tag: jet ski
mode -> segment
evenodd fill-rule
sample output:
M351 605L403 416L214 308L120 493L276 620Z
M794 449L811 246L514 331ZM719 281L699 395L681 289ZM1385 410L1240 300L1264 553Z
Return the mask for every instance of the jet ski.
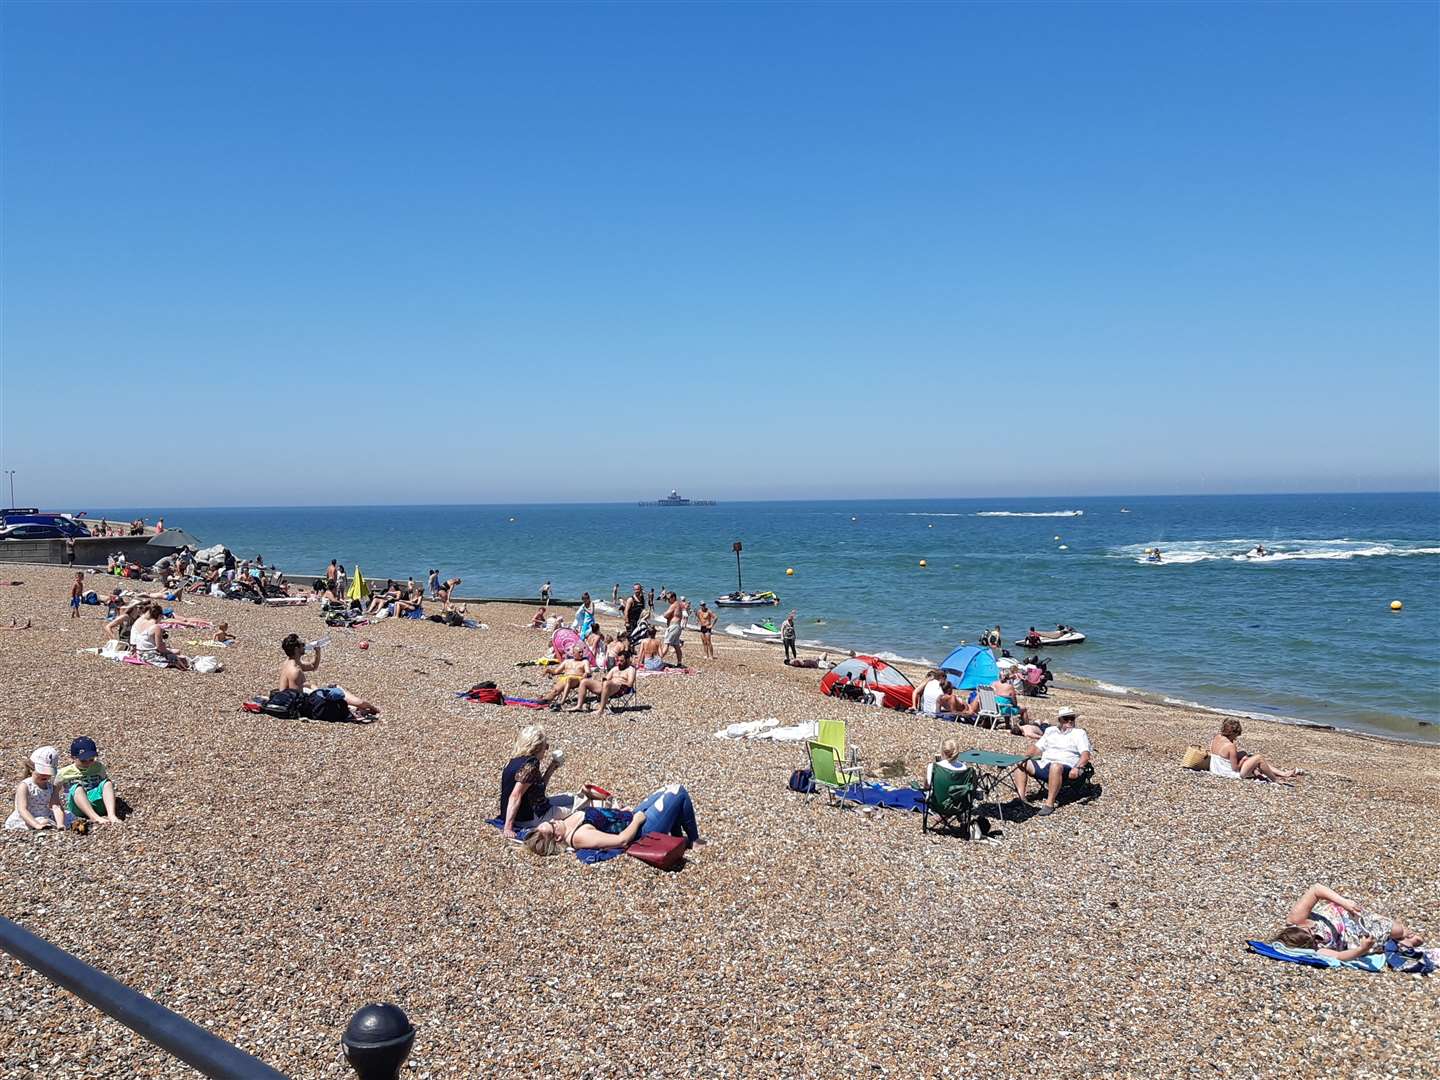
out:
M778 606L780 601L777 595L770 591L755 593L737 591L716 598L715 602L718 607L739 607Z
M1068 626L1064 631L1038 632L1038 642L1025 638L1017 640L1013 643L1020 648L1039 648L1083 643L1086 639L1086 635Z
M752 623L748 628L730 625L725 628L725 632L733 636L754 640L776 643L781 642L781 632L772 620L767 620L762 623Z

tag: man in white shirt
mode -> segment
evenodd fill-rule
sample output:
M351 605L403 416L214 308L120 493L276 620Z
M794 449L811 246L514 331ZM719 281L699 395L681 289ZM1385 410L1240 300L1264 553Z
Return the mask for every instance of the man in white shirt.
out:
M1016 776L1022 799L1028 786L1026 776L1033 776L1045 786L1046 794L1045 802L1037 811L1040 816L1052 814L1063 785L1066 781L1079 780L1091 759L1091 744L1085 731L1077 726L1078 714L1075 709L1066 707L1058 711L1056 726L1047 728L1038 740L1031 743L1026 760L1017 771ZM1033 759L1040 758L1038 765Z

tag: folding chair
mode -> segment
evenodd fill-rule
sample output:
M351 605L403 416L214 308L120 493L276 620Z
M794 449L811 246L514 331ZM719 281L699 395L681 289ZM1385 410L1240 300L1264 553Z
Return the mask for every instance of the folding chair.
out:
M931 771L931 787L922 810L922 834L928 830L928 817L934 813L944 827L952 829L958 823L962 835L968 839L972 838L977 794L975 769L954 770L937 765Z
M848 769L859 771L860 767L853 748L847 751L846 740L846 723L841 720L819 720L818 731L815 741L833 748L835 761Z
M808 744L813 783L815 787L826 791L830 802L843 806L846 800L845 791L859 779L858 768L846 768L837 761L833 747L812 740Z
M994 729L999 723L1001 719L995 693L992 688L984 687L977 690L980 701L980 708L975 721L977 727L987 727Z

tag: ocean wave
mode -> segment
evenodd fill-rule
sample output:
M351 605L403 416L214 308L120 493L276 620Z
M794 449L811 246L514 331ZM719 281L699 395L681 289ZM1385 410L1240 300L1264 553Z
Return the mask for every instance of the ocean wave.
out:
M955 517L963 517L969 515L962 513L940 512L905 512L903 516L938 517L942 517L946 518Z
M878 659L891 663L901 663L920 666L934 667L936 662L930 659L922 657L909 657L886 651L880 651L870 654Z
M1049 518L1066 518L1084 516L1084 510L1070 510L1043 512L1029 512L989 511L977 512L972 516L983 517Z
M1094 683L1095 688L1103 692L1114 694L1123 695L1131 694L1136 692L1132 688L1116 684L1112 684L1099 680L1095 680Z
M1358 541L1347 539L1314 540L1310 539L1278 540L1261 540L1237 538L1228 540L1180 541L1126 546L1110 549L1109 557L1127 558L1142 565L1183 565L1214 561L1264 565L1301 561L1343 561L1358 558L1426 556L1440 555L1440 547L1422 547L1413 542ZM1161 562L1150 562L1148 551L1155 546L1161 550ZM1249 554L1261 542L1268 549L1263 557Z

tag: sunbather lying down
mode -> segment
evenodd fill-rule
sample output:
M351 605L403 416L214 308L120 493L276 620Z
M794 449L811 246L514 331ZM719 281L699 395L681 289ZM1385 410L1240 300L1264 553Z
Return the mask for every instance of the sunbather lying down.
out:
M1410 928L1404 920L1392 919L1364 909L1357 903L1317 883L1298 899L1287 916L1287 925L1276 934L1276 940L1293 948L1312 949L1323 955L1342 960L1354 959L1372 952L1384 952L1387 939L1408 950L1417 950L1425 939Z
M701 843L692 800L684 786L672 784L650 795L633 809L590 808L538 826L525 838L525 848L537 856L548 856L565 849L602 849L625 848L640 837L653 833L685 837L691 847Z

